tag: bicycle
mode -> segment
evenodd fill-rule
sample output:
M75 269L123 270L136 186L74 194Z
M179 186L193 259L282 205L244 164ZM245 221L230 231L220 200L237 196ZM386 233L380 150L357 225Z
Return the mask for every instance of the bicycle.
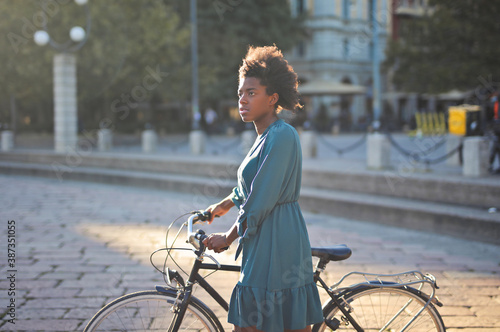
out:
M219 264L216 259L205 253L206 249L202 242L206 236L202 230L193 231L193 224L207 220L207 215L199 211L193 211L188 219L179 230L175 238L176 240L183 228L187 227L187 240L195 249L167 247L157 250L151 254L151 264L162 273L167 286L159 285L153 290L136 292L121 297L105 305L89 322L83 332L110 331L224 331L221 323L212 310L192 294L194 285L198 283L227 313L229 305L210 284L199 274L200 270L225 271L240 272L240 266ZM323 306L324 321L313 326L313 331L427 331L445 331L445 326L436 306L442 306L435 294L437 287L435 278L431 275L415 271L394 274L376 274L357 272L348 273L332 286L328 286L320 276L329 262L345 260L351 256L351 249L344 245L337 245L329 248L312 248L312 255L319 258L314 271L314 279L318 287L323 288L330 298ZM186 282L178 271L168 268L166 264L172 250L191 250L196 257ZM156 253L167 250L167 256L161 269L153 263L153 257ZM354 276L362 277L364 281L343 287L339 286ZM430 295L423 291L424 286L430 287ZM214 263L203 263L204 258L210 258Z

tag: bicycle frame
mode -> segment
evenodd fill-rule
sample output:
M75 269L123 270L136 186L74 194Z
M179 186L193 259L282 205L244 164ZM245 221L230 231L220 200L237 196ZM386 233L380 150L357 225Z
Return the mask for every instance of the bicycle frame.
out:
M213 257L204 254L206 249L201 241L205 236L202 231L193 232L192 225L198 220L196 214L190 217L186 223L188 230L187 242L192 244L197 250L195 252L196 258L187 281L177 293L177 301L172 310L176 314L174 317L174 323L169 330L172 332L178 330L181 324L191 298L194 284L198 284L228 313L229 306L225 299L199 274L199 270L211 270L237 272L241 272L241 267L237 265L229 265L219 264ZM389 275L379 275L367 273L353 272L347 274L331 287L328 286L320 276L329 261L330 260L320 259L317 264L314 275L314 282L320 284L328 294L333 302L339 309L350 324L359 332L364 332L364 329L360 326L341 302L341 293L335 291L342 282L351 275L361 275L365 277L366 282L356 284L341 289L352 289L358 286L365 285L380 287L405 287L416 284L420 284L419 291L420 291L424 283L430 284L433 290L426 305L422 309L403 329L403 332L423 310L428 306L430 302L436 302L440 304L435 295L435 278L431 275L424 275L418 271L413 271ZM415 275L417 281L402 282L401 276L409 274ZM395 277L399 278L399 282L388 282L381 279L384 277ZM204 257L209 257L217 264L208 264L203 262ZM375 277L375 280L369 281L365 276Z
M204 249L202 246L196 253L198 256L193 265L190 275L182 292L178 293L184 295L180 304L177 309L177 315L172 331L176 331L179 328L185 313L192 294L193 287L196 283L201 287L228 313L229 307L227 302L199 273L200 270L211 270L237 272L241 272L241 267L237 265L211 264L202 263L202 258ZM314 276L314 281L319 283L326 291L330 296L332 300L342 312L346 318L358 332L362 332L364 331L346 309L341 305L340 301L321 278L318 271Z
M204 257L205 247L201 241L204 234L197 232L193 232L192 225L198 220L196 215L192 215L187 222L187 242L192 244L197 250L195 253L197 257L194 263L185 286L183 287L183 291L179 290L178 293L178 297L183 294L182 302L174 307L176 316L174 316L174 323L169 330L173 332L178 330L181 324L192 295L193 287L196 284L200 285L227 313L230 307L227 302L199 273L200 270L213 270L239 272L241 271L241 267L237 265L207 264L202 262Z
M338 298L335 294L330 287L328 287L326 283L321 279L320 274L325 268L329 261L324 260L320 259L317 264L316 269L314 275L314 279L315 283L319 283L325 290L329 295L332 300L339 309L344 315L346 318L358 332L364 332L364 329L359 326L359 325L351 315L344 307L340 302Z
M214 270L238 272L241 271L241 267L236 265L228 265L208 264L202 263L202 257L201 259L202 252L197 251L197 258L194 263L190 274L185 286L184 286L182 291L178 290L178 296L183 295L182 302L174 307L176 315L172 329L169 331L177 331L180 326L192 295L193 287L196 284L200 285L226 312L229 310L229 306L227 302L199 273L200 270Z
M198 220L196 215L192 215L186 223L187 227L187 242L192 244L197 250L195 253L197 257L194 263L190 274L185 286L183 287L183 291L178 290L178 296L183 295L182 301L180 305L173 307L177 314L174 319L174 323L169 331L178 331L192 295L193 287L196 283L202 287L227 313L230 307L227 302L199 273L200 270L211 270L241 272L241 267L237 265L207 264L202 262L206 247L200 242L203 235L198 232L193 232L193 224ZM355 329L359 332L364 332L364 331L345 308L341 304L336 296L321 278L320 274L328 262L324 262L320 260L316 269L314 276L315 283L319 282Z

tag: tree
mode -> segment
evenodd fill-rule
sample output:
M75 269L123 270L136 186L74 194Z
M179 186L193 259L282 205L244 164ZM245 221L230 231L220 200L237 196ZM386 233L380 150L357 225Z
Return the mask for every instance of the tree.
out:
M33 34L37 29L33 22L37 9L34 1L23 1L23 5L16 1L1 1L0 6L0 30L2 34L0 41L0 63L0 75L2 84L0 91L0 126L11 126L12 121L10 111L12 100L17 110L17 120L21 123L26 123L35 119L38 110L50 107L47 98L38 98L50 93L45 77L50 77L51 69L44 64L51 59L45 52L36 52L35 48L30 46L33 42ZM40 122L45 122L41 116ZM37 99L38 103L31 103Z
M172 130L189 129L189 104L191 97L191 81L189 0L144 0L140 1L106 0L88 0L92 21L88 41L77 53L78 99L78 115L81 126L88 130L98 129L103 122L119 131L141 130L147 122ZM42 6L43 1L33 0L0 0L0 30L4 38L0 38L0 75L3 87L0 91L0 123L10 123L10 101L15 98L19 130L53 131L53 57L56 52L51 46L39 47L33 41L34 32L42 28L44 20L51 37L60 42L67 41L70 28L75 25L86 26L85 11L71 0L46 0L47 7ZM198 0L198 17L200 97L202 107L229 97L235 99L238 67L248 45L276 44L285 51L291 48L304 34L300 18L291 18L288 0ZM165 108L159 110L159 105L176 105L176 113L166 113Z
M201 110L211 107L216 108L223 101L233 101L236 107L236 96L238 80L238 69L249 45L260 46L276 44L283 52L288 51L307 35L304 23L305 17L292 17L289 1L285 0L275 0L271 1L263 0L197 0L199 65L200 105ZM183 19L188 23L190 10L188 0L176 0L176 8Z
M402 27L399 40L389 43L385 68L394 67L393 83L399 90L425 93L439 93L449 91L453 89L470 90L480 88L487 91L499 87L500 71L499 63L500 51L498 35L500 31L500 0L431 0L429 14L421 18L416 18L409 20Z
M271 1L259 0L220 1L198 1L201 5L199 19L200 32L199 36L202 72L213 71L213 75L206 75L213 80L204 82L204 89L202 93L204 100L212 101L216 98L235 98L237 89L237 76L238 69L249 45L258 46L263 46L276 44L282 51L288 51L307 35L303 25L304 17L292 17L288 0L277 0Z
M148 104L152 98L162 101L172 99L187 99L188 87L184 78L189 68L181 53L189 46L189 29L172 7L160 0L134 1L123 2L119 0L95 1L88 1L92 22L87 43L77 52L78 100L78 113L80 124L87 129L97 129L102 120L109 119L117 129L124 129L129 122L135 128L142 126L137 122L141 104ZM11 96L17 101L17 114L20 129L52 131L53 115L53 87L52 58L57 51L49 46L39 47L33 41L34 32L42 28L44 20L51 38L61 43L67 41L70 28L75 25L86 26L86 16L84 10L72 1L53 0L44 2L31 0L0 1L0 30L5 38L0 39L0 61L8 65L0 67L0 72L5 88L0 90L1 122L10 122L8 109ZM145 79L151 74L157 81Z

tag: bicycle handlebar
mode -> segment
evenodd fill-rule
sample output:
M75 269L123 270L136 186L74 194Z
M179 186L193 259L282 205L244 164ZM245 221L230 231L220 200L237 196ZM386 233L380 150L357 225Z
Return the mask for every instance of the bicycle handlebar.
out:
M203 212L199 211L193 211L193 215L189 217L187 223L186 221L187 227L187 241L185 242L192 244L198 251L202 245L202 241L208 237L203 230L193 231L193 225L199 221L204 222L210 218L210 212L206 211ZM230 247L226 247L222 250L226 250Z
M200 249L200 243L208 236L201 230L193 232L193 224L195 224L199 221L203 222L209 219L211 213L207 211L203 212L198 211L194 211L192 216L189 217L187 222L187 241L185 242L192 244L196 249Z

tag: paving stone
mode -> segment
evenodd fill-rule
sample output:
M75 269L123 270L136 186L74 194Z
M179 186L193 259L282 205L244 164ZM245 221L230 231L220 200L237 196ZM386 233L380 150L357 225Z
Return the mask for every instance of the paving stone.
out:
M92 281L86 280L63 280L59 286L57 287L64 288L79 288L77 289L88 288L117 287L120 282L119 280L115 279L109 279L107 280L90 280Z
M26 301L23 300L27 295L29 291L26 289L21 289L17 288L15 291L15 299L17 304L19 305ZM0 308L3 310L4 307L3 304L8 302L13 297L9 295L7 288L2 290L0 293L0 304L2 305Z
M467 286L467 291L477 295L490 296L500 296L500 288L496 286L469 286L468 288Z
M480 317L458 316L454 316L452 317L447 317L443 318L446 326L452 328L465 328L463 327L472 328L496 328L498 332L500 325L500 321L495 317Z
M488 316L497 317L500 312L500 305L497 305L479 306L476 305L471 307L471 311L475 313L475 315L479 317Z
M107 272L109 273L82 273L82 277L78 279L83 282L100 281L114 281L118 282L122 280L123 276L123 274L115 273L111 273Z
M113 287L107 288L96 287L94 288L85 288L81 290L78 294L79 297L97 297L101 296L110 297L118 297L126 294L126 289L118 287L114 288Z
M77 331L77 328L82 324L82 320L68 319L31 319L27 320L18 320L15 324L5 324L1 327L3 331L16 331L20 332L29 331Z
M125 266L121 265L109 264L111 265L107 265L107 267L105 271L108 271L112 273L137 273L141 274L146 273L153 273L156 271L151 267L146 267L142 265L136 264L138 265L131 265ZM93 263L89 263L90 266Z
M72 308L74 309L70 309L64 314L63 318L66 319L81 319L87 321L95 315L97 311L95 309L91 308Z
M29 293L29 297L34 299L41 298L70 298L74 297L80 293L81 293L81 289L74 289L55 287L57 288L47 288L39 289L35 288L30 290Z
M23 308L19 313L18 320L39 319L62 319L65 313L69 310L65 308L61 309L35 308Z
M95 297L91 298L85 297L72 297L70 298L55 298L33 299L29 299L26 303L26 308L49 308L56 309L60 308L64 309L79 308L93 308L97 307L102 306L104 302L104 298Z
M82 273L66 272L48 272L40 275L39 279L42 280L76 280L82 277Z
M61 281L55 280L45 280L37 279L35 280L20 280L17 284L20 290L21 289L26 289L49 288L54 288Z
M61 264L54 266L54 272L60 272L66 273L68 272L85 274L83 273L102 273L106 269L106 265L98 265L76 264L72 263L70 264Z
M447 328L447 332L497 332L500 330L497 328Z
M438 310L442 317L449 316L455 317L456 316L475 316L475 315L471 309L463 306L452 306L446 303L443 307L439 307Z

